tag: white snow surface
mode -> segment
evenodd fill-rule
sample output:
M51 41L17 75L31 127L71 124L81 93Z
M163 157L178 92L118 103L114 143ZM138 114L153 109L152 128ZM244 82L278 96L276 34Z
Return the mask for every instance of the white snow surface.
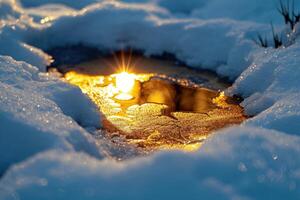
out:
M76 9L80 9L85 7L93 3L100 2L103 0L71 0L73 1L65 0L41 0L37 1L33 0L20 0L19 2L22 6L27 8L38 7L46 6L55 4L56 5L61 5L70 7Z
M2 173L9 165L22 160L44 150L61 148L70 151L83 151L94 156L101 157L99 148L91 135L78 125L74 120L86 126L100 127L100 118L98 113L92 103L82 94L78 88L75 88L45 75L41 75L36 67L23 62L17 62L10 57L0 56L0 118L1 123L0 130L0 144L1 148L0 159L0 173Z
M281 19L276 12L276 1L226 0L196 1L168 0L84 1L71 1L57 0L45 1L23 0L0 0L0 174L6 172L0 179L0 199L178 199L300 199L300 181L300 100L300 55L299 26L287 37L290 45L278 49L258 47L252 40L258 32L270 33L269 21L273 20L278 27L277 31L286 31L286 27L280 25ZM241 125L229 129L221 130L205 142L204 146L195 153L167 152L122 162L117 162L107 158L102 160L101 147L89 133L77 124L86 127L101 127L100 118L96 108L80 90L45 74L46 67L53 59L43 51L54 47L81 44L109 51L130 48L142 50L148 55L159 55L165 52L172 53L180 60L193 67L213 70L217 73L234 81L234 85L225 92L231 95L237 94L246 98L242 103L247 114L255 116ZM300 2L295 0L295 7L300 8Z
M226 130L208 141L199 152L187 154L179 152L161 153L150 158L143 158L121 162L105 159L100 161L83 154L64 153L55 151L40 154L30 160L12 168L5 176L0 184L2 191L1 199L12 199L16 198L31 199L72 199L76 200L87 199L186 199L229 199L298 199L300 192L297 188L300 182L300 160L295 158L300 154L299 138L274 131L254 128L235 128Z

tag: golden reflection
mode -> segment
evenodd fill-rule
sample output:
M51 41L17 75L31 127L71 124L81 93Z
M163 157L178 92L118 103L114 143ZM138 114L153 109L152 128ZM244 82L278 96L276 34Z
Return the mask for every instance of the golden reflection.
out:
M153 78L154 74L131 74L126 72L105 76L93 76L72 71L65 73L65 80L74 85L78 86L84 93L88 95L99 108L103 114L103 127L111 133L116 132L125 136L128 143L133 144L150 151L157 149L180 149L186 151L195 151L200 147L204 139L213 131L224 127L228 125L241 123L245 118L241 107L236 104L228 103L229 98L223 93L218 93L214 91L202 88L191 88L158 78Z
M219 95L219 96L213 99L213 103L214 103L223 108L226 108L230 106L226 101L227 99L227 97L226 97L224 92L222 91Z

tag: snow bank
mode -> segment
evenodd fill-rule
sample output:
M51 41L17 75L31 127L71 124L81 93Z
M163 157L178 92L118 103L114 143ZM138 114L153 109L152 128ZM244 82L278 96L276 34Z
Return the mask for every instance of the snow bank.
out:
M4 55L11 56L15 59L21 61L25 61L37 67L42 71L46 71L44 67L51 63L51 57L43 52L43 51L39 49L29 45L23 42L23 38L21 32L25 30L31 32L34 26L32 22L32 18L30 18L14 0L4 0L0 2L0 20L1 18L0 25L0 55Z
M23 160L39 152L52 148L60 148L70 150L73 148L69 144L58 136L52 133L47 131L42 131L38 129L41 127L36 127L35 124L28 124L28 119L27 122L21 122L29 116L22 116L23 119L18 118L15 113L9 110L8 106L13 107L9 109L15 109L19 116L23 114L24 115L28 112L28 106L20 107L16 108L16 106L19 98L21 102L23 98L27 98L21 91L8 85L0 83L1 93L1 110L0 119L1 123L0 130L0 144L1 148L0 155L1 162L0 167L0 173L3 173L10 165ZM27 99L31 102L26 102L27 100L23 103L38 103L40 100L35 96L31 96L35 99ZM44 118L40 120L47 122L47 118L44 120L45 116L39 116ZM34 106L40 107L40 103ZM9 102L6 101L9 99ZM48 112L51 113L51 110Z
M16 198L25 199L158 199L254 199L258 200L263 199L298 199L300 192L299 188L300 180L300 160L295 158L300 154L300 138L277 132L263 129L235 128L228 130L209 140L200 151L194 154L186 154L177 152L169 153L162 153L150 158L137 159L120 163L110 160L99 161L82 154L71 154L54 151L41 154L15 167L6 174L2 180L0 187L3 200Z
M72 119L64 114L68 114L78 120L84 125L95 125L99 126L100 119L98 114L87 98L75 88L72 88L65 84L60 83L56 80L54 84L40 76L37 68L23 62L17 62L10 57L6 57L0 56L0 120L1 124L0 129L0 145L1 149L0 158L1 162L0 167L0 174L11 164L21 161L34 154L49 149L61 149L83 151L93 156L100 157L100 151L93 138ZM68 103L70 97L78 99ZM69 106L79 106L79 109L73 108ZM54 93L53 88L57 88ZM86 112L93 111L89 113Z
M274 103L271 107L264 111L254 118L248 121L247 124L254 126L262 126L266 128L273 129L285 132L290 134L299 135L300 113L300 104L299 100L300 96L298 92L297 94L293 95L289 95ZM258 102L261 101L261 104L266 104L271 101L272 102L273 95L268 98L266 93L265 96L261 95L257 95ZM253 103L256 108L258 103ZM257 101L255 98L253 101Z
M193 13L194 11L202 8L209 3L210 3L210 1L202 0L191 0L187 1L177 0L153 0L154 3L156 3L162 7L166 8L168 10L173 13L181 14L185 14L188 15Z
M19 41L15 39L10 36L9 37L3 36L4 37L0 37L0 44L1 42L0 51L0 55L12 56L15 59L19 61L24 61L36 66L42 71L46 71L46 66L50 64L51 57L46 54L40 50Z
M259 0L228 0L224 1L214 0L207 3L203 8L193 10L192 15L203 18L227 18L244 21L252 21L269 24L271 20L275 23L283 23L282 17L278 14L277 7L279 7L279 1L269 0L264 0L263 2ZM300 5L297 1L296 4Z
M236 81L234 85L233 92L239 93L246 97L250 95L258 92L263 93L270 92L268 93L274 92L275 98L285 96L294 92L299 92L300 87L299 82L299 78L300 73L299 66L300 59L298 55L300 51L300 42L298 41L291 46L285 48L281 48L276 50L271 48L267 49L260 49L256 51L252 52L253 61L249 67L244 71ZM255 85L255 88L250 86L254 83L260 83Z
M29 93L36 93L45 97L55 102L65 115L72 117L75 121L85 127L92 126L99 129L101 119L97 108L88 98L88 97L83 94L79 88L70 85L62 82L55 78L39 73L38 69L32 66L22 62L17 62L12 59L8 57L0 57L1 68L0 69L0 80L2 83L6 83L18 88L26 90Z
M86 7L88 5L93 3L103 1L101 0L71 0L73 1L67 0L38 0L40 1L32 0L20 0L20 2L25 8L28 7L37 7L42 6L46 4L56 4L65 5L72 8L79 9Z
M271 128L290 133L299 134L299 128L300 118L299 107L300 75L299 65L300 61L299 53L300 51L300 43L297 41L296 43L289 47L276 50L272 49L263 50L259 50L252 53L254 58L252 63L241 75L237 80L229 92L232 94L240 94L247 99L241 104L245 107L247 114L254 115L263 111L265 111L250 121L249 123Z
M273 0L230 0L191 0L187 1L177 0L150 0L150 2L155 3L160 6L167 9L172 13L182 17L195 17L205 19L228 18L240 21L251 21L268 24L272 21L277 24L283 23L283 19L279 15L277 9L280 5L279 1ZM144 2L146 1L140 0L124 0L127 2ZM300 2L295 0L295 8L300 7Z
M60 107L62 111L65 115L69 116L79 124L84 127L88 127L101 128L101 123L100 114L96 105L92 103L90 99L82 93L80 89L74 86L67 85L66 83L58 82L55 79L44 84L39 85L38 89L41 89L41 93L47 98L53 101Z
M17 23L14 29L8 28L3 30L3 35L6 36L5 42L12 40L8 45L17 46L11 50L3 47L1 54L13 56L16 60L23 60L37 66L43 70L45 65L51 61L50 57L41 51L37 54L32 46L46 50L58 46L82 44L89 46L96 47L101 50L112 51L127 48L131 48L144 51L146 55L159 55L165 52L173 54L179 59L194 67L210 69L233 80L250 64L251 60L247 59L248 54L257 47L252 40L256 35L258 30L262 32L270 31L268 26L250 22L243 22L227 19L211 19L205 20L193 18L176 18L165 10L153 4L136 4L132 3L128 4L115 1L102 1L104 2L95 3L79 11L71 10L63 7L53 15L46 8L26 9L19 11L21 14L27 16L28 20L21 20L22 27ZM30 45L29 52L35 56L28 55L28 51L22 48L23 44ZM15 17L17 20L22 17Z
M43 7L33 9L24 9L14 4L12 13L17 13L14 17L16 22L3 28L3 43L7 46L12 46L12 48L0 48L0 54L13 56L17 60L24 60L44 70L44 66L50 63L51 58L41 51L38 54L33 46L46 50L58 46L80 44L91 46L110 51L122 49L128 47L143 50L148 55L158 55L164 52L172 53L179 59L194 67L199 67L213 70L220 74L229 77L232 81L248 67L252 60L248 58L249 53L258 47L252 41L258 32L263 33L270 32L270 25L260 25L255 22L245 22L243 17L238 14L254 18L248 21L257 21L260 13L268 15L260 18L272 19L267 13L276 12L276 3L261 3L254 1L238 1L234 0L220 1L189 1L185 6L192 9L198 9L211 14L222 14L218 16L195 16L191 19L189 14L183 18L175 18L173 14L157 6L167 4L166 8L171 9L173 6L184 9L179 1L153 0L151 4L133 3L128 4L115 1L85 2L86 7L79 11L57 6L53 8L44 2L39 2ZM213 12L213 10L224 11L225 15L220 12ZM231 12L233 8L241 12ZM57 0L61 3L66 3L66 1ZM300 6L296 1L295 7ZM53 16L53 9L57 10ZM66 4L77 5L70 2ZM30 44L29 48L23 47ZM280 20L280 14L276 14ZM20 27L20 20L23 27ZM29 4L33 2L28 0ZM252 11L244 11L248 9Z
M238 76L250 63L242 58L257 46L251 40L256 33L257 29L265 30L270 28L253 23L239 22L230 20L222 19L203 20L199 19L176 19L172 18L163 10L151 5L135 4L127 4L115 2L104 2L102 3L94 4L74 14L59 18L51 22L51 26L45 27L44 29L28 34L24 33L25 41L34 46L44 49L50 49L54 47L67 45L82 44L98 48L101 50L111 51L123 49L127 47L144 51L146 55L159 55L165 52L172 53L179 59L191 66L204 68L213 70L232 78ZM226 67L226 73L222 71L220 68ZM83 31L72 31L70 30L85 30Z

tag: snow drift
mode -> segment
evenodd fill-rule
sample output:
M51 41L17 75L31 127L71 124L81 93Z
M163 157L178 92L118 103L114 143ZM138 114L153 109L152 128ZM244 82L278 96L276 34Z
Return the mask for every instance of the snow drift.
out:
M99 127L100 119L95 107L92 104L79 90L59 81L44 75L40 75L37 68L26 63L22 62L17 62L10 57L6 57L0 56L0 89L0 114L1 121L0 132L0 145L2 150L0 154L0 173L2 173L9 165L22 160L44 150L62 148L60 149L84 151L89 154L97 157L101 157L99 149L91 136L74 121L76 118L82 125ZM68 99L76 94L77 101L73 99L71 103ZM70 106L77 106L76 112L70 108Z
M119 163L112 160L96 160L84 154L64 153L55 151L51 151L40 155L11 169L5 176L0 184L2 199L22 198L27 199L92 199L182 199L188 197L192 199L295 199L300 195L297 185L300 181L300 159L293 159L300 154L299 138L268 130L252 128L235 128L230 129L207 141L201 150L194 154L186 154L178 152L168 153L162 153L150 158L143 158Z

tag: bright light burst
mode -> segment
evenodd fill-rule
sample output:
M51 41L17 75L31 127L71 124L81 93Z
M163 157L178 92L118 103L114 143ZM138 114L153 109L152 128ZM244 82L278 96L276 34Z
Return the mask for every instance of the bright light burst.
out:
M122 93L126 93L130 92L133 88L135 83L135 79L136 79L134 74L130 74L126 72L123 72L115 75L116 81L116 88Z

